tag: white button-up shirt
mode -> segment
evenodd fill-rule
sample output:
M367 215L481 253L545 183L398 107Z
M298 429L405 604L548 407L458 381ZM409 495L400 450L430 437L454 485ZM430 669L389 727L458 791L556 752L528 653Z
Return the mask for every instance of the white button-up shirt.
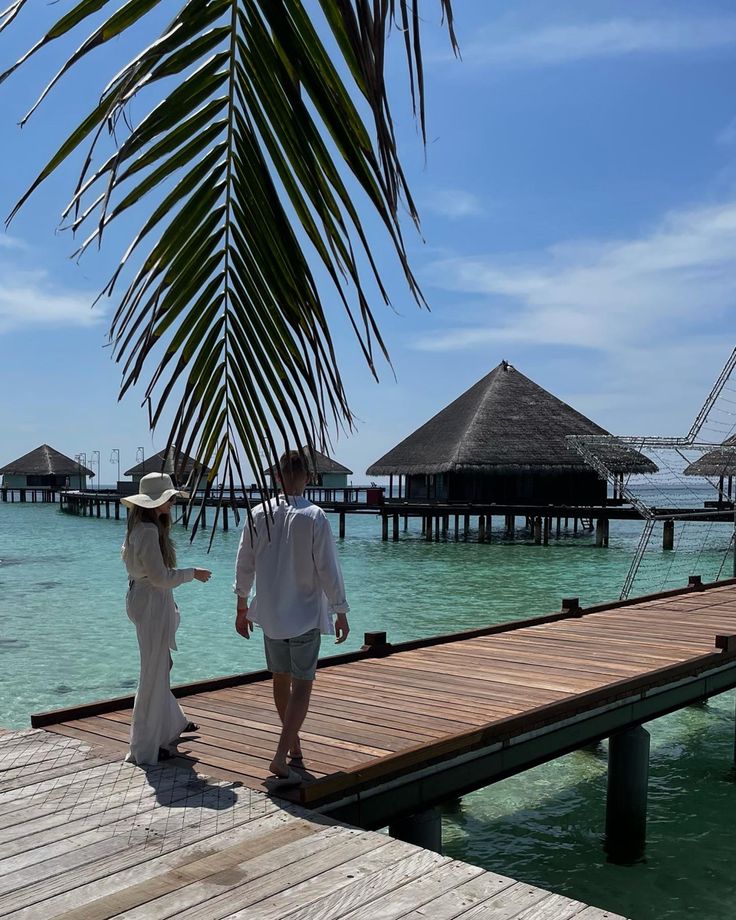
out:
M238 596L247 598L255 581L256 593L249 606L249 619L260 625L269 638L278 639L292 638L318 627L323 634L334 634L333 614L349 612L344 583L329 522L323 510L301 496L280 496L252 510L253 523L245 525L238 550L234 590Z

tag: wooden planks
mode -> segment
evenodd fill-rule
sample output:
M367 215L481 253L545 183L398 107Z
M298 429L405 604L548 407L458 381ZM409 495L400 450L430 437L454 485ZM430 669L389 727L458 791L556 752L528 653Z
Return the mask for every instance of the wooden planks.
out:
M722 661L713 644L716 633L736 634L736 583L702 590L673 593L591 610L580 615L535 618L527 627L515 622L512 629L478 630L467 638L406 644L405 650L381 657L355 659L320 668L302 738L308 772L300 798L315 804L323 797L374 777L412 770L428 757L469 750L493 737L508 738L534 727L670 679L675 680L710 661ZM240 780L253 789L263 789L280 728L268 682L261 680L225 687L202 685L200 691L181 698L189 717L200 725L198 736L181 739L179 765L194 762L213 775ZM75 718L50 727L54 731L106 753L126 751L130 709L118 709Z
M131 920L254 920L452 920L456 917L525 917L529 920L587 920L585 905L378 834L351 828L239 785L217 780L168 764L142 770L115 757L101 763L84 740L43 732L0 736L0 823L0 916L23 920L104 920L123 916ZM3 765L17 771L11 787L2 785ZM54 763L57 775L49 777L48 763ZM590 920L601 920L602 914L590 914Z

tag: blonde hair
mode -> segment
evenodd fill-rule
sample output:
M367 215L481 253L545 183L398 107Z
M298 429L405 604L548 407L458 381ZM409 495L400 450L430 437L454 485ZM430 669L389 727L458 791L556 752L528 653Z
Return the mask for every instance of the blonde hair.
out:
M152 523L156 525L159 533L159 544L164 564L169 569L176 568L176 554L175 545L170 536L171 520L169 513L158 515L155 510L136 506L131 509L128 518L125 542L123 550L127 549L130 535L135 526L140 523Z

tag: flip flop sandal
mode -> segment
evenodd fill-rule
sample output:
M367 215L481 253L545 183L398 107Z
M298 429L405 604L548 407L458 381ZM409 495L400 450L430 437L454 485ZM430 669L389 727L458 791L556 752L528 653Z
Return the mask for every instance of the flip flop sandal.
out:
M182 734L187 733L194 733L200 731L200 726L197 724L189 721L182 730Z
M159 748L158 753L158 759L159 761L171 759L173 755L168 749L164 748Z
M298 769L304 769L304 759L302 754L298 756L294 756L289 758L289 765L294 767Z

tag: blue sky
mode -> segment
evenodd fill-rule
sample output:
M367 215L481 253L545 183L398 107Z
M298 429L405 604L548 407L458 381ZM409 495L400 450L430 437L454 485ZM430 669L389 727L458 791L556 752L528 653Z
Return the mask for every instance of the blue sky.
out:
M360 422L356 435L338 440L334 454L362 479L365 467L504 359L614 433L684 434L733 346L736 249L736 11L731 3L580 0L573 2L455 0L462 61L453 60L432 3L424 4L429 146L423 150L408 108L401 44L396 40L389 72L405 168L422 216L422 238L405 225L411 259L432 311L419 311L408 296L386 242L366 214L395 310L375 305L396 369L382 368L380 386L371 380L336 305L334 327L352 403ZM0 386L4 401L0 464L46 441L68 454L101 450L103 482L111 480L110 450L119 448L124 468L134 463L137 446L149 452L164 446L165 427L151 437L137 393L117 404L119 372L104 344L110 305L89 309L135 225L124 226L78 264L68 258L75 247L68 234L55 232L74 169L72 165L37 194L0 240ZM2 171L0 211L5 216L66 125L94 98L99 62L93 62L53 95L22 132L14 126L58 59L49 54L0 88ZM58 5L43 6L0 38L0 58L9 61L36 32L40 18L58 15ZM124 60L125 46L109 52Z

